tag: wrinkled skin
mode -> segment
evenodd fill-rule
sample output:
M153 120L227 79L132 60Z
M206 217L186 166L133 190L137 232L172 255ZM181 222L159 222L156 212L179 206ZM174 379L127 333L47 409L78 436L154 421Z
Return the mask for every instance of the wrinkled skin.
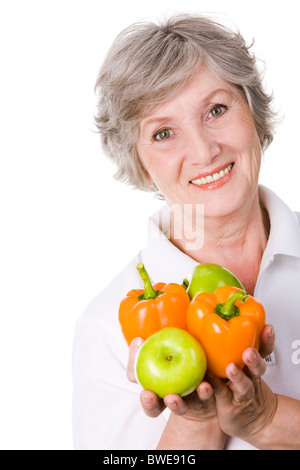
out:
M188 420L203 421L217 419L222 430L225 434L241 437L248 436L258 432L270 422L276 410L276 397L261 378L265 371L266 364L263 358L270 354L273 350L275 338L273 328L267 324L263 332L261 346L259 353L253 348L249 348L244 352L243 357L246 367L242 370L233 364L228 365L227 370L229 380L219 379L208 371L204 381L198 386L197 390L187 397L182 398L177 395L168 395L162 400L149 390L142 390L141 395L141 403L145 413L151 417L156 417L167 407L174 413L183 417ZM130 381L135 382L134 369L134 359L137 351L143 341L141 338L135 338L130 345L127 375Z

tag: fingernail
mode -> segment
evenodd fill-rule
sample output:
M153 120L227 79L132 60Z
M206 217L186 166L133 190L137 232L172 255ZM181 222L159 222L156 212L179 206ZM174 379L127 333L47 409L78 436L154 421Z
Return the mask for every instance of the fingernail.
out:
M274 336L274 331L273 326L270 326L268 330L268 337L271 338Z
M152 403L152 398L146 395L143 395L142 398L143 404L146 405L151 405Z
M239 371L235 364L230 364L228 367L229 370L228 371L231 376L237 376L239 372Z
M201 391L201 398L205 400L206 399L210 396L210 392L211 392L209 387L207 386L203 386L202 390Z
M177 406L177 402L173 400L173 401L168 402L167 406L172 409L175 409Z
M250 362L254 362L256 360L257 356L256 352L252 350L249 356L249 360Z

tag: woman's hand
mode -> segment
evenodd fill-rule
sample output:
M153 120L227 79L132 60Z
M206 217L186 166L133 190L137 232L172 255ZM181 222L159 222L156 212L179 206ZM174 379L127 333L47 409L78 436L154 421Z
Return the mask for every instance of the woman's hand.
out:
M198 386L197 390L187 397L183 398L177 395L168 395L162 400L158 398L156 394L148 390L143 390L140 397L142 406L146 414L151 417L157 417L167 407L174 413L192 419L207 419L215 417L217 412L214 391L210 382L213 382L216 393L222 389L224 394L225 391L238 394L233 385L233 391L231 389L230 380L226 385L228 389L224 389L224 384L208 373L206 378L210 377L210 381L204 381ZM266 366L265 362L262 358L266 357L273 351L275 339L274 331L271 325L266 325L263 331L261 340L260 355L257 353L257 360L251 362L252 355L251 353L252 347L245 351L245 362L248 367L248 377L243 371L240 376L245 377L244 384L245 389L238 386L241 394L248 393L248 388L252 388L257 381L257 379L263 375ZM136 353L143 342L143 338L136 338L130 343L129 354L129 359L127 369L127 376L130 381L136 382L134 370L134 364ZM232 375L233 384L237 382ZM234 368L236 366L232 365L230 367Z
M167 407L175 414L191 420L204 420L216 417L216 411L215 400L212 387L209 383L203 381L193 393L186 397L182 398L179 395L173 394L166 395L163 400L161 399L154 393L149 390L143 390L140 397L141 403L145 413L151 417L156 417L161 414L163 410ZM134 370L134 364L136 353L143 342L142 338L136 338L130 343L129 354L129 359L127 369L127 377L132 382L136 382Z
M226 383L209 373L209 380L213 387L216 400L216 405L219 421L221 428L226 434L239 437L249 442L253 441L254 436L259 434L259 432L270 424L275 414L277 407L277 397L265 383L261 378L264 373L266 368L266 364L263 358L272 352L274 343L274 334L271 326L267 324L263 333L261 355L253 348L248 348L243 355L243 360L247 367L242 370L232 363L228 365L226 371L229 379Z
M143 390L140 397L142 406L146 414L151 417L158 417L167 406L170 410L171 414L158 443L157 449L162 450L188 449L193 450L218 450L223 449L226 437L219 425L216 410L216 406L212 386L206 382L202 382L194 392L188 396L183 398L174 394L166 395L163 400L158 398L156 394L148 390ZM129 351L129 360L127 368L127 376L130 381L136 382L134 370L134 363L136 354L143 341L141 338L135 338L131 343Z
M261 379L266 367L263 357L268 356L273 350L275 338L272 326L267 325L262 334L260 354L254 348L249 348L244 352L243 359L246 365L243 371L234 364L230 364L227 369L229 379L226 383L208 372L206 377L207 381L202 382L194 393L187 397L182 398L177 395L168 395L162 400L149 390L143 390L141 394L141 403L146 415L153 417L158 416L167 406L172 412L159 444L158 448L171 449L177 448L186 449L223 449L226 434L239 437L251 443L251 437L269 423L276 411L277 401L276 397ZM127 375L132 382L136 382L134 371L134 362L137 351L143 342L142 338L135 338L130 345Z

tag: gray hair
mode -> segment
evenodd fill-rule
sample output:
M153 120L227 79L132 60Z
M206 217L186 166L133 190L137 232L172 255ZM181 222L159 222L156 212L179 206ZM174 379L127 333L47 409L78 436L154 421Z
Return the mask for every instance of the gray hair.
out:
M146 190L156 190L147 182L147 173L140 160L136 148L140 119L159 104L168 100L176 94L203 62L214 73L225 81L239 88L246 98L251 111L257 132L260 137L262 150L266 149L273 139L275 115L271 108L272 96L267 94L263 88L261 74L258 70L255 58L240 33L232 30L207 17L195 15L176 15L160 24L149 22L140 22L132 25L124 30L117 36L108 53L100 70L95 87L98 98L95 123L100 134L105 154L112 159L117 169L114 178L126 182L139 189Z

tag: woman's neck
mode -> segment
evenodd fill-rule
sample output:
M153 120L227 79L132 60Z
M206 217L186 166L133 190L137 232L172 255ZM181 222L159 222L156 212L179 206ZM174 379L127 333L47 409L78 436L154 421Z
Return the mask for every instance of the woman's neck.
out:
M248 293L253 294L258 274L263 253L266 247L269 233L269 221L267 213L259 204L258 195L252 201L248 201L247 206L243 210L229 216L218 218L204 216L203 233L201 239L201 246L197 245L193 246L190 241L184 237L178 238L171 236L171 240L176 246L198 262L201 263L214 263L222 266L228 269L236 275L244 286ZM171 226L171 235L176 231Z

